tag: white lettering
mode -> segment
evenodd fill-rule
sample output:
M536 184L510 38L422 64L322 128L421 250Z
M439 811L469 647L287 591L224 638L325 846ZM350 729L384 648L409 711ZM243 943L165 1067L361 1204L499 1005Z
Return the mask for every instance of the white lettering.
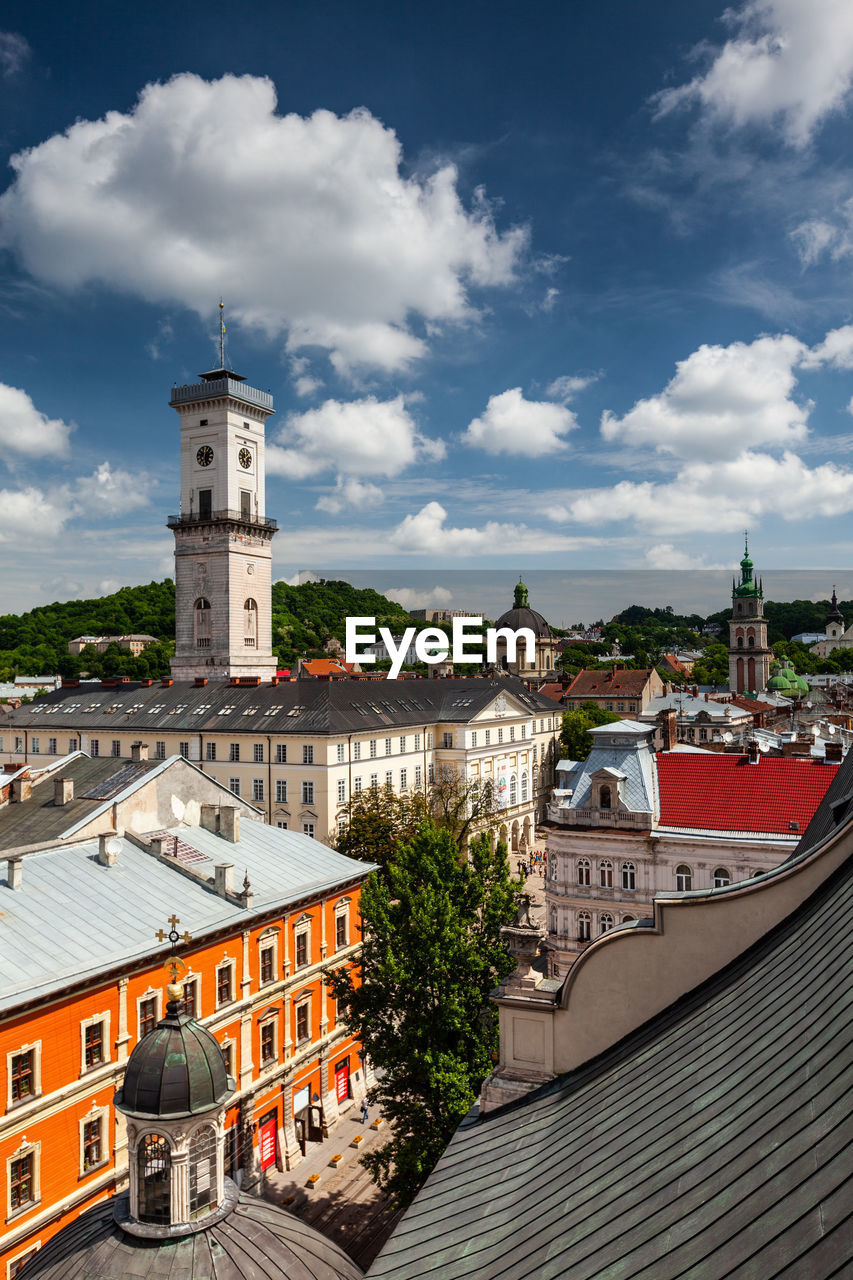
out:
M415 641L415 650L417 658L422 662L432 664L442 661L447 657L449 650L448 640L444 633L436 627L424 629L417 633Z
M497 663L497 644L498 638L504 638L506 646L506 659L508 664L515 663L519 637L524 640L526 651L526 661L532 667L535 663L535 637L531 628L521 628L516 631L506 628L489 628L487 632L487 661L493 664Z
M397 679L416 629L412 627L407 628L401 638L399 646L395 646L393 634L388 628L379 627L379 637L384 643L392 663L388 676L391 679Z
M453 649L453 663L466 663L482 659L482 649L472 652L466 650L466 642L479 642L482 646L482 637L479 632L475 632L475 628L482 628L483 617L468 617L464 618L453 618L452 623Z
M375 654L362 653L359 648L359 643L368 644L376 643L376 633L361 633L358 628L363 627L375 626L375 617L347 617L345 624L345 658L348 663L375 663L376 659Z

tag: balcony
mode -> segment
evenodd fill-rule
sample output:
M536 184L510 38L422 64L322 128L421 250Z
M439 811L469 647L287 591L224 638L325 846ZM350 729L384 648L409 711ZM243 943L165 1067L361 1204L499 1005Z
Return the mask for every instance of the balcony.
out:
M167 527L175 528L222 522L234 522L275 532L278 527L277 522L274 518L253 516L234 509L216 510L205 514L194 511L187 514L170 515L167 520Z
M629 811L617 809L585 808L565 808L551 802L548 807L548 819L560 825L604 826L621 828L628 827L640 829L651 829L653 816L649 811Z
M257 406L272 412L273 408L273 397L271 393L262 391L232 378L223 378L199 383L174 386L171 391L170 405L214 399L225 395Z

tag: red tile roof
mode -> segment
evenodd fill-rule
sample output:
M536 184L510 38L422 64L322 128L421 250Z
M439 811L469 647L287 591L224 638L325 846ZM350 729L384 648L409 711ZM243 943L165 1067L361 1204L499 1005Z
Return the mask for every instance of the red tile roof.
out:
M774 704L768 703L755 699L732 697L730 701L732 705L754 714L763 713L778 713L779 707Z
M537 690L540 694L558 703L562 701L563 696L567 688L557 681L556 683L545 683Z
M660 825L727 831L750 831L792 835L791 823L796 822L800 833L804 831L835 775L838 765L815 760L763 756L753 765L746 755L726 754L699 755L664 752L656 755L660 800Z
M302 673L316 678L329 677L345 678L351 674L354 663L344 663L334 659L313 659L302 662Z
M678 674L690 677L690 671L687 666L683 663L673 654L669 653L665 653L661 660L660 666L666 667Z
M586 696L591 697L605 697L611 694L622 697L639 697L651 676L653 669L624 669L618 668L610 671L581 669L567 691L566 697Z

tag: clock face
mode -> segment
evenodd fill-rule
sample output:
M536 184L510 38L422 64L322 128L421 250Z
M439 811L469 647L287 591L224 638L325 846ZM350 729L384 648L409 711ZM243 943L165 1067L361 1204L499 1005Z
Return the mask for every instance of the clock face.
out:
M252 454L249 448L244 447L239 450L238 459L241 466L245 469L250 469L252 462Z
M196 456L198 464L203 467L207 467L212 463L214 456L213 449L208 445L204 445L199 448Z

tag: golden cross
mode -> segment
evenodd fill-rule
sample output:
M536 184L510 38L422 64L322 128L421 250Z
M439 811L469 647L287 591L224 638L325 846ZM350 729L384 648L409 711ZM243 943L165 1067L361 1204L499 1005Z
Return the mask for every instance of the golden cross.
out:
M180 942L188 944L192 941L192 937L188 931L184 931L182 935L177 929L180 920L174 913L167 919L171 927L168 933L161 928L155 935L156 939L161 942L168 941L172 944L173 948ZM173 953L164 963L164 967L170 970L172 983L176 983L180 972L186 972L187 968L186 963Z

